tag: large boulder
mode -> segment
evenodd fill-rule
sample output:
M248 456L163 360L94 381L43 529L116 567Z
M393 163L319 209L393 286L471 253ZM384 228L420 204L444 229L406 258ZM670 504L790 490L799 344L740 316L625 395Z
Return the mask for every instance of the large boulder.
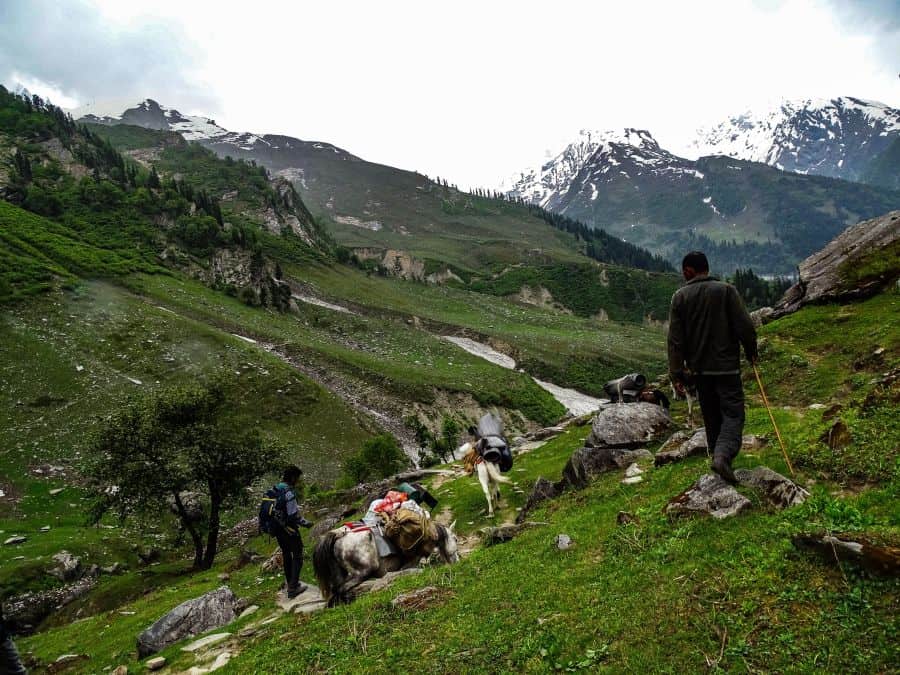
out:
M138 657L143 658L160 650L180 640L227 624L234 620L237 598L228 587L223 586L199 597L182 603L162 617L140 634L137 639Z
M893 211L882 216L858 223L846 229L823 248L806 259L799 266L799 281L786 292L784 296L774 308L772 319L793 312L805 305L812 303L855 299L868 297L895 283L900 276L900 264L898 260L898 242L900 238L900 211Z
M784 476L765 466L760 466L751 470L747 469L739 469L735 471L735 476L740 484L749 486L761 491L769 502L780 508L785 508L803 503L809 495L807 491Z
M663 446L668 448L656 453L654 460L654 465L659 466L680 461L688 457L699 455L708 454L708 446L705 427L698 430L686 440L673 448L669 441Z
M673 422L663 407L649 403L635 403L619 404L607 406L595 416L592 426L592 431L586 442L586 446L597 448L630 448L639 447L658 439L673 426Z
M691 487L671 500L665 507L665 512L672 516L705 514L717 519L721 519L733 516L751 507L751 502L716 474L704 474Z

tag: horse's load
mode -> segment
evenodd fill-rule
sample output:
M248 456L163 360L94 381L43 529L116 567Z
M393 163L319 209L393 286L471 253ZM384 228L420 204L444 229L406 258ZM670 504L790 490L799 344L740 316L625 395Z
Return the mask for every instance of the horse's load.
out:
M647 383L646 377L639 373L632 373L610 381L604 385L604 391L611 402L634 402L638 401L641 390L643 390Z
M386 518L383 528L385 536L392 540L406 555L414 552L424 544L431 544L437 541L438 535L437 529L434 523L423 510L418 512L404 508L396 511Z

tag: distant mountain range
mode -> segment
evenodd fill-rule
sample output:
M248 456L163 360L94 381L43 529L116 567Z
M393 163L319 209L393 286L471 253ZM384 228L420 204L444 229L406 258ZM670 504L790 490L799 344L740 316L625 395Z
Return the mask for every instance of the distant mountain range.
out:
M521 173L502 187L504 194L570 217L677 260L686 247L704 246L716 256L720 270L751 265L760 273L786 273L848 225L900 206L900 164L891 160L900 153L900 110L851 98L839 98L831 101L786 103L775 110L742 115L702 132L691 146L700 159L682 158L661 147L648 131L631 128L613 132L584 131L551 160ZM470 203L462 209L423 175L366 161L334 145L278 135L228 131L209 118L184 115L149 98L117 115L84 115L79 121L107 125L125 124L174 131L215 151L218 155L253 160L293 182L312 211L331 220L338 240L353 246L417 249L420 256L465 264L475 262L468 252L471 238L522 249L513 259L541 246L541 235L519 236L520 223L480 217ZM830 178L872 182L864 185Z
M839 97L831 100L811 99L785 102L769 109L745 112L710 128L701 130L689 149L696 156L723 155L754 162L761 162L789 171L866 182L870 165L900 137L900 110L881 103L850 97ZM900 165L895 165L895 171L900 174Z
M521 173L501 187L507 195L583 221L676 260L683 249L699 245L714 252L721 270L750 265L764 273L783 273L850 224L900 206L900 161L900 110L847 97L827 102L786 103L769 115L742 115L702 133L692 146L699 159L682 158L662 148L648 131L635 129L603 132L584 130L553 159Z

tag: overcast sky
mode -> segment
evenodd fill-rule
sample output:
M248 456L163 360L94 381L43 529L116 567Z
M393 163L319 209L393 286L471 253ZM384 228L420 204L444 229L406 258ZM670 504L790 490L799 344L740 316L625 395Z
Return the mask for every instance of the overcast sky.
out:
M897 0L843 1L756 0L587 2L502 0L311 2L193 2L189 0L0 0L0 81L12 88L22 84L64 106L128 107L147 96L187 114L206 114L228 129L280 134L331 142L365 158L442 177L463 185L493 186L512 173L543 160L547 150L558 150L582 128L603 129L631 126L649 129L663 146L679 152L698 126L780 98L855 96L900 106L900 4Z

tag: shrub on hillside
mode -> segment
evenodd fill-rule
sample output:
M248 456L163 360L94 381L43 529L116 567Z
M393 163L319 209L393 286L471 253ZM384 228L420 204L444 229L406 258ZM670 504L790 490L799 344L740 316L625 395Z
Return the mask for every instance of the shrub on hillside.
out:
M407 464L408 460L405 454L391 434L382 434L367 440L359 451L346 459L343 466L344 472L341 482L347 487L371 480L375 480L389 476L399 471Z

